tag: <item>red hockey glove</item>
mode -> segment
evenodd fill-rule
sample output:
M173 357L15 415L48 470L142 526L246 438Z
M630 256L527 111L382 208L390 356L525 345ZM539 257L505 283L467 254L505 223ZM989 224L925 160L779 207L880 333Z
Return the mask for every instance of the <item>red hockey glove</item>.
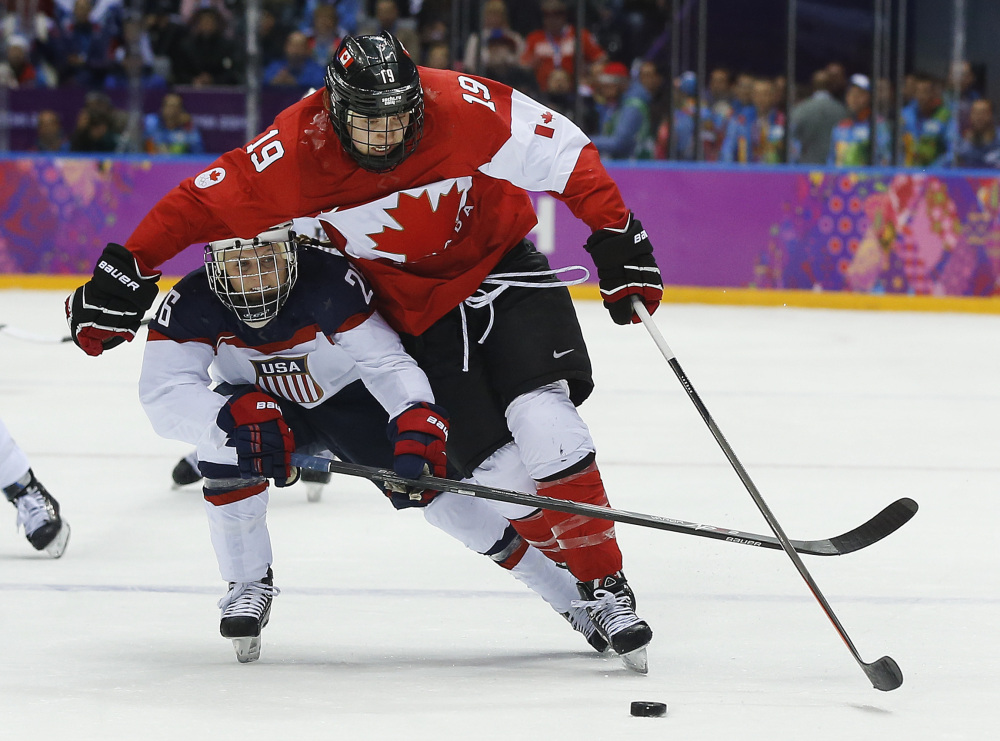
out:
M640 323L640 319L633 311L631 296L638 295L651 315L658 308L663 292L662 278L652 253L653 248L641 223L630 214L628 224L621 230L601 229L591 235L586 244L586 248L591 255L597 268L600 288L604 304L616 324Z
M294 438L291 430L283 419L279 403L269 395L254 389L246 389L233 395L222 408L217 416L217 425L229 435L228 445L236 447L240 473L243 478L261 477L274 479L275 485L279 487L289 486L299 479L299 470L291 465L290 460L295 448Z
M121 245L109 243L102 253L95 267L93 277L66 299L65 310L73 342L89 355L96 356L109 349L134 338L144 315L156 298L158 291L156 283L161 274L143 267L134 255Z
M388 434L394 448L394 472L406 478L416 479L425 474L442 478L447 476L446 444L448 433L448 413L439 405L421 402L412 406L389 423ZM438 491L406 487L405 490L387 489L386 494L397 509L426 506L437 495Z

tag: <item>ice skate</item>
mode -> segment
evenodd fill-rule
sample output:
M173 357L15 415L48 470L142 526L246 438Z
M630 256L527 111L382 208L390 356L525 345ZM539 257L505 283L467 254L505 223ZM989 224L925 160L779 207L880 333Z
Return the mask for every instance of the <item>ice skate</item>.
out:
M592 648L599 653L603 654L608 650L609 646L608 642L601 633L587 611L584 607L573 605L569 611L561 614L575 630L582 634Z
M22 479L4 489L6 496L17 509L17 527L23 526L27 539L36 550L44 550L55 559L63 556L70 534L70 527L60 516L59 504L35 477L30 469Z
M321 500L323 489L325 485L329 483L332 477L331 473L324 471L317 471L310 469L302 469L301 474L301 480L305 485L308 502L317 502Z
M579 583L578 586L582 599L573 603L574 607L585 608L600 632L628 668L643 675L648 672L646 648L652 637L652 632L648 624L636 615L634 595L623 573L618 572L603 578Z
M273 572L269 567L266 575L261 581L230 583L228 594L219 601L218 606L222 610L220 626L221 636L232 639L238 662L247 663L260 659L261 631L267 625L273 596L277 595L281 591L273 587Z
M173 469L172 474L173 488L178 488L201 481L202 477L197 466L197 459L194 452L179 461Z

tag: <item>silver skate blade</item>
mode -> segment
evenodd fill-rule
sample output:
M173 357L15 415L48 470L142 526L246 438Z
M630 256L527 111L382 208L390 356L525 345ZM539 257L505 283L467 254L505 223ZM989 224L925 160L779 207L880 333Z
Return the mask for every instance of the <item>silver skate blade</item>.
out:
M56 559L62 556L66 548L70 535L70 528L67 522L63 521L59 531L54 538L44 550L52 557Z
M324 484L316 482L306 482L305 487L306 489L307 501L311 503L319 502L321 500Z
M626 667L632 671L644 675L648 674L648 664L646 647L644 646L632 651L620 654L620 657Z
M260 656L261 639L259 635L255 637L244 637L232 639L237 658L240 663L249 663L258 660Z

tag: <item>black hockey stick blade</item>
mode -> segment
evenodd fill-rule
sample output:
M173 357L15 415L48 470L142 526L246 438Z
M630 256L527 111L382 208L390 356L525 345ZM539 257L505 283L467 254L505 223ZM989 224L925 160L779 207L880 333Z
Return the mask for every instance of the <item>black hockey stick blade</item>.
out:
M912 518L918 510L918 504L910 498L902 498L890 504L868 521L848 532L826 540L804 542L805 550L798 546L799 541L792 541L798 552L811 552L820 555L841 555L859 550L869 546L893 533Z
M462 495L531 506L538 508L583 515L618 522L775 550L783 550L780 542L774 537L669 518L556 499L539 495L501 489L447 479L425 476L413 481L397 475L393 471L301 454L292 454L291 464L300 468L344 474L368 479L379 484L392 484L403 487L430 488ZM841 555L861 549L889 535L908 521L916 510L916 503L909 499L901 499L891 504L869 521L849 532L829 539L808 541L790 541L795 550L806 555L825 556Z
M875 689L888 692L896 689L903 684L903 675L896 661L887 655L873 662L869 663L862 663L862 667Z

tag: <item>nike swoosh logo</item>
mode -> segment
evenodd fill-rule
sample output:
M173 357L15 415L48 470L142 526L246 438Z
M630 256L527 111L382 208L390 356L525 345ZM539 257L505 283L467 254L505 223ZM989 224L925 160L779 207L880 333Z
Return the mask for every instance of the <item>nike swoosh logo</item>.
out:
M553 351L553 358L557 359L566 355L574 351L574 349L570 349L565 351L559 352Z

